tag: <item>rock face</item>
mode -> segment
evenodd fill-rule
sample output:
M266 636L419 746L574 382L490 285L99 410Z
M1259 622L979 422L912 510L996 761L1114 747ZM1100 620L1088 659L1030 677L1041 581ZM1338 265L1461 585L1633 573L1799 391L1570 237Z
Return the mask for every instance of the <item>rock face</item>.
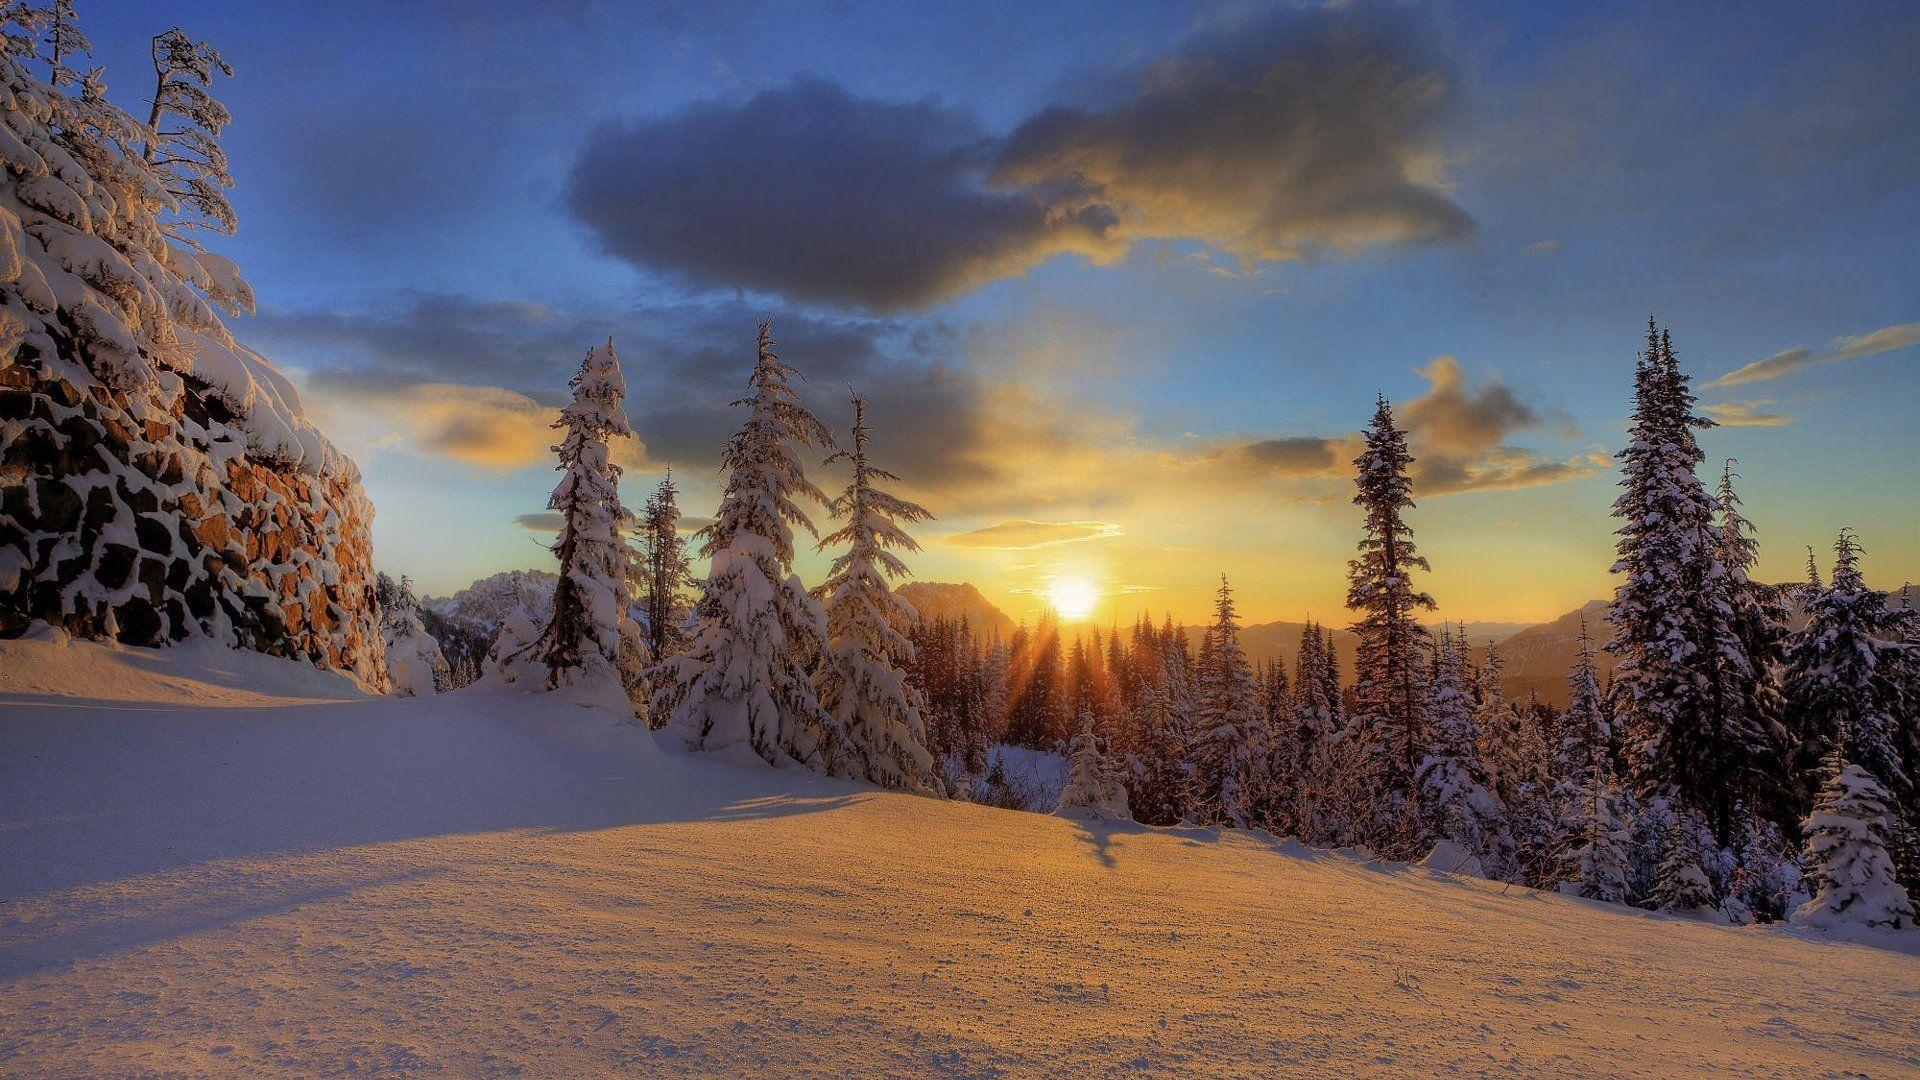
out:
M369 533L371 513L354 466L305 420L294 388L263 358L235 342L216 312L250 310L252 294L227 260L174 242L154 216L159 203L125 148L95 133L120 123L110 105L63 95L32 75L13 56L0 58L0 411L0 637L18 636L39 620L81 636L151 646L198 636L350 673L372 688L384 688L386 675L375 602Z

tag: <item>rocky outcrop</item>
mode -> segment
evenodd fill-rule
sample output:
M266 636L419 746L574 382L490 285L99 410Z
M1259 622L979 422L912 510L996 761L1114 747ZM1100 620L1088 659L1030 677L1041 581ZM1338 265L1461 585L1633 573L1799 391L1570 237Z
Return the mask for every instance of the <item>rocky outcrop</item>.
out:
M384 680L379 631L371 602L370 508L353 472L314 475L252 454L230 411L208 387L184 377L170 403L111 390L98 381L64 378L26 350L0 357L0 634L15 637L39 619L79 635L150 646L200 635L354 674L372 686Z
M369 526L372 514L354 466L306 419L293 386L267 360L236 342L219 316L251 310L253 294L229 261L178 239L180 204L137 147L149 130L105 101L94 82L63 90L47 85L14 55L0 54L0 572L0 636L17 636L42 621L81 636L152 646L199 636L350 673L372 688L384 688L387 678L373 589Z

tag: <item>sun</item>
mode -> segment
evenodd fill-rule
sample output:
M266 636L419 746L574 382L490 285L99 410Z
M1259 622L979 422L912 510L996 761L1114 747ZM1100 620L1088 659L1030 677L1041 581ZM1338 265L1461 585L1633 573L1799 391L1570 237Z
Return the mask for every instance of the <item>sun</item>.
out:
M1072 621L1084 620L1090 616L1100 599L1100 590L1094 583L1083 577L1072 576L1053 579L1046 588L1046 597L1051 607L1064 619Z

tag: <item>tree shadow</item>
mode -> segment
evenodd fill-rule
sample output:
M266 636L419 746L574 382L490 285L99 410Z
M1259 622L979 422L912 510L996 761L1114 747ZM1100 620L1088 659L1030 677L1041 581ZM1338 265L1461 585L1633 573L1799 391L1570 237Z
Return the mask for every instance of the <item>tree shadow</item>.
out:
M800 771L731 765L660 747L652 733L598 711L530 695L515 697L461 692L436 698L316 702L282 709L173 707L133 711L123 702L80 708L71 698L52 704L13 698L0 704L0 902L223 859L317 852L434 836L502 831L575 832L674 822L727 822L832 811L849 805L873 789Z

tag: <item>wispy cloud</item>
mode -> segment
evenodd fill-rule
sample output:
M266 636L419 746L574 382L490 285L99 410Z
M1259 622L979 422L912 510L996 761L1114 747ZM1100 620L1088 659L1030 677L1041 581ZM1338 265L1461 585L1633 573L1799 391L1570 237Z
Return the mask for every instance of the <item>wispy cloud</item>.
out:
M979 529L947 536L944 542L952 547L998 550L1023 550L1119 536L1123 530L1119 524L1099 521L1049 522L1028 520L1010 520Z
M1737 427L1774 427L1785 426L1793 422L1793 418L1786 414L1768 410L1774 404L1765 398L1733 401L1705 406L1705 412L1722 426Z
M1887 326L1864 334L1842 336L1831 339L1823 349L1797 345L1743 366L1706 384L1705 388L1726 388L1777 379L1816 365L1828 365L1910 346L1920 343L1920 322Z

